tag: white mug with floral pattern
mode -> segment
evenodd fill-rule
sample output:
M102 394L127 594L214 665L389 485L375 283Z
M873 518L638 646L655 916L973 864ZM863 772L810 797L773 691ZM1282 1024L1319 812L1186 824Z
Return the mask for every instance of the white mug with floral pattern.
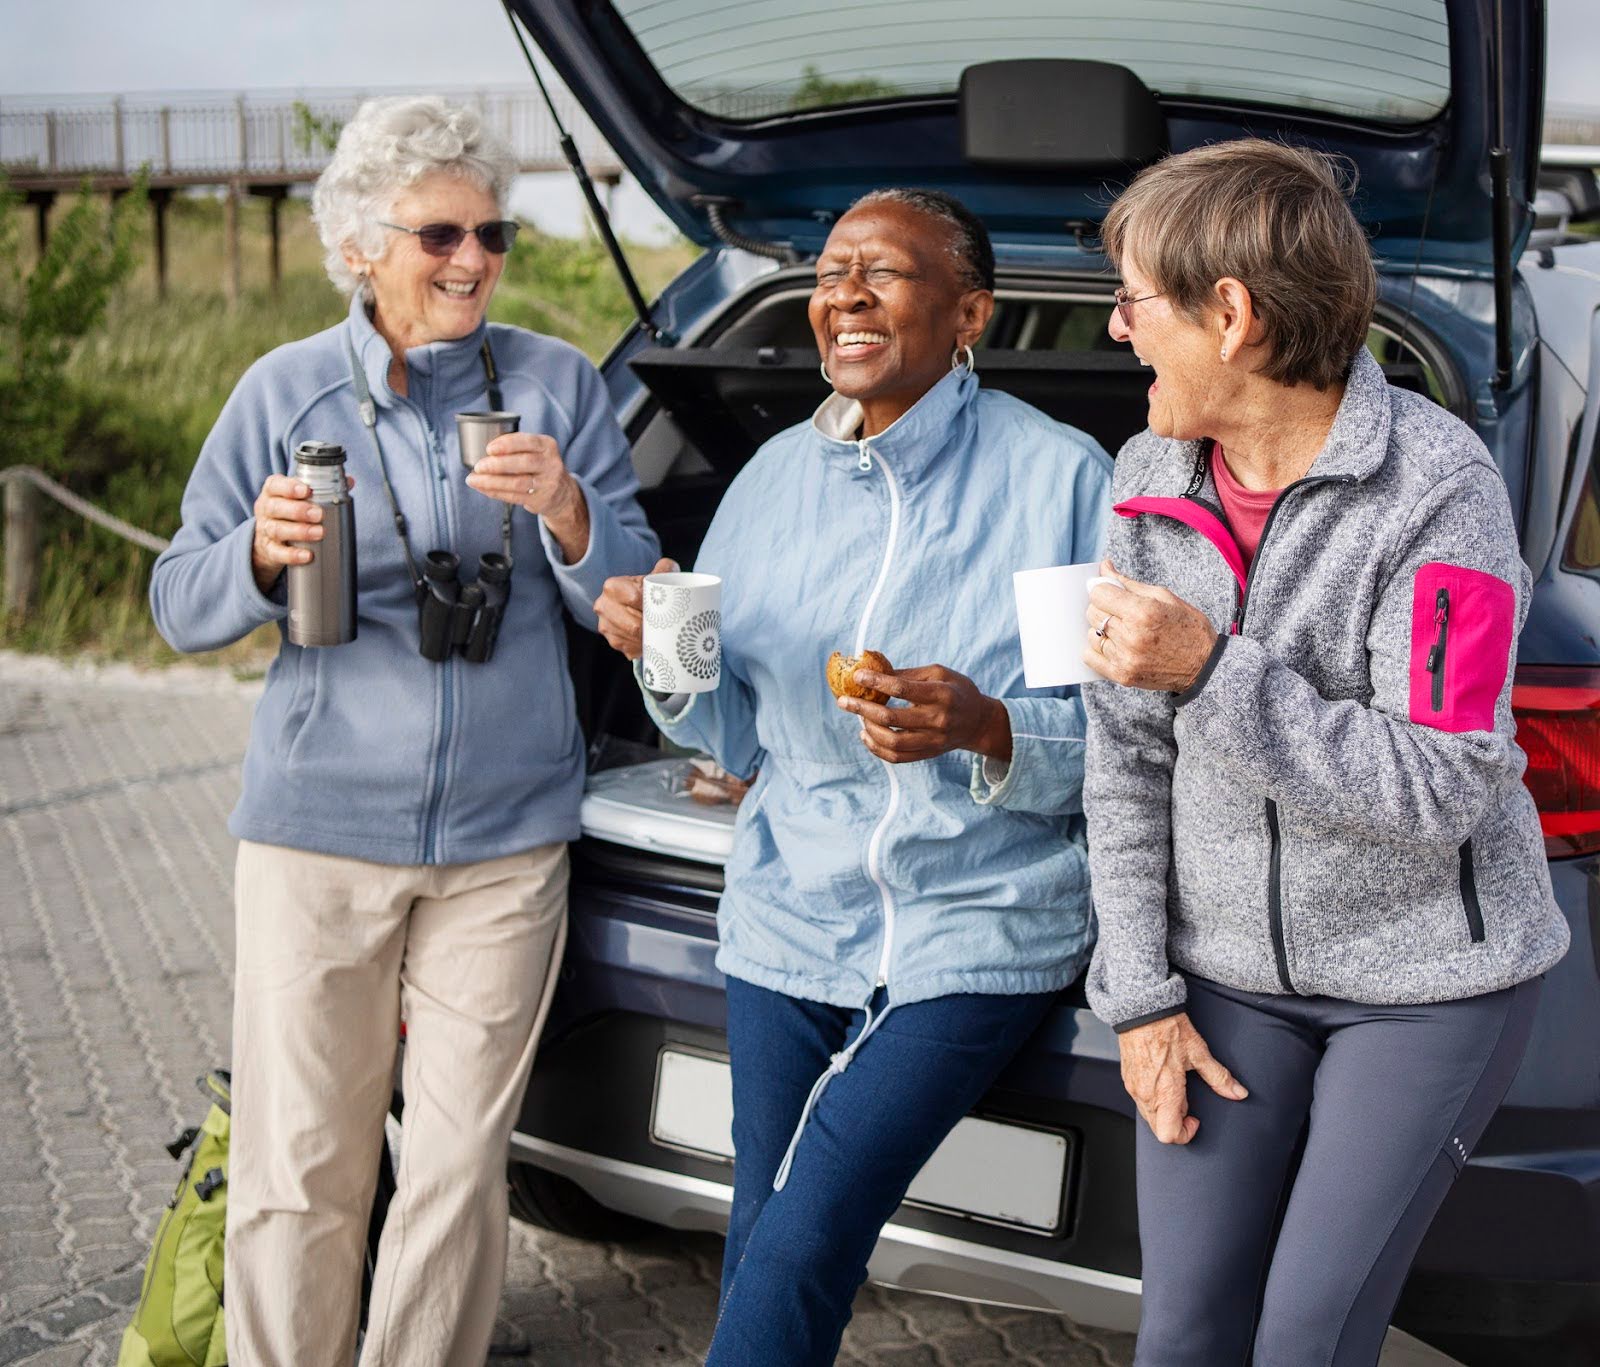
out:
M716 575L686 572L669 572L646 575L643 582L643 655L640 663L642 681L647 688L660 693L698 693L713 691L720 682L721 655L720 632L720 596L722 580Z

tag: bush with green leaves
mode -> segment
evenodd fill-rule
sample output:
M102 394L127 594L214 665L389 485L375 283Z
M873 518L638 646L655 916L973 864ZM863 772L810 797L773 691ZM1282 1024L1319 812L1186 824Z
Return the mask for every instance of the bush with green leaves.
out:
M138 214L146 199L142 181L133 192L120 197L109 211L85 189L55 221L46 248L29 270L24 268L21 241L24 216L21 197L0 178L0 376L0 463L30 463L63 474L66 435L74 421L65 375L74 344L100 324L119 285L127 278L134 264L133 239Z
M318 115L307 102L297 100L292 105L293 139L295 147L304 154L319 152L332 153L335 149L345 122L331 115Z
M790 98L790 106L795 110L832 107L892 97L903 93L896 84L874 77L862 77L841 80L827 77L814 64L806 64L801 79Z

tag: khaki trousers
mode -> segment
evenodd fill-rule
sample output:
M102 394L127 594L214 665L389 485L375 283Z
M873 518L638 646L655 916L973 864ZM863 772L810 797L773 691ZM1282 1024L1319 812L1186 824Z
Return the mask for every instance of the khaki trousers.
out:
M360 1367L483 1367L504 1278L508 1223L505 1168L508 1147L564 946L568 862L564 843L470 865L406 868L241 841L236 868L237 945L233 1048L233 1102L226 1247L226 1327L233 1367L346 1367L354 1358L365 1238L402 1017L407 1027L403 1072L405 1104L396 1188L381 1241Z

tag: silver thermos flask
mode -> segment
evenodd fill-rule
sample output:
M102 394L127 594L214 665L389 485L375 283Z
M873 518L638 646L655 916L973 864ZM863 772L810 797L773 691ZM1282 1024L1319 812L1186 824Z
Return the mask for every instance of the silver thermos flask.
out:
M288 636L291 643L307 647L335 646L356 638L356 542L353 501L345 479L345 448L333 443L305 440L295 450L293 475L311 488L311 500L323 509L323 539L306 543L313 553L311 562L287 566Z

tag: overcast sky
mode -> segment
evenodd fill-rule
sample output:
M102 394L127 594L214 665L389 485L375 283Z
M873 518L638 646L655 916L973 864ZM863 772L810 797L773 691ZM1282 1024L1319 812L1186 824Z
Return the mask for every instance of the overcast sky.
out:
M225 90L500 85L526 81L525 67L497 0L132 0L0 0L0 105L7 95ZM1548 0L1549 46L1547 100L1600 110L1600 4L1593 0ZM560 182L539 178L519 194L517 208L559 231L577 227L577 201ZM656 218L641 192L623 193L616 207L623 230L641 236Z
M496 0L219 0L0 0L0 94L145 91L385 85L508 83L524 79L524 66ZM1547 0L1550 41L1548 93L1552 101L1600 107L1600 5L1593 0Z

